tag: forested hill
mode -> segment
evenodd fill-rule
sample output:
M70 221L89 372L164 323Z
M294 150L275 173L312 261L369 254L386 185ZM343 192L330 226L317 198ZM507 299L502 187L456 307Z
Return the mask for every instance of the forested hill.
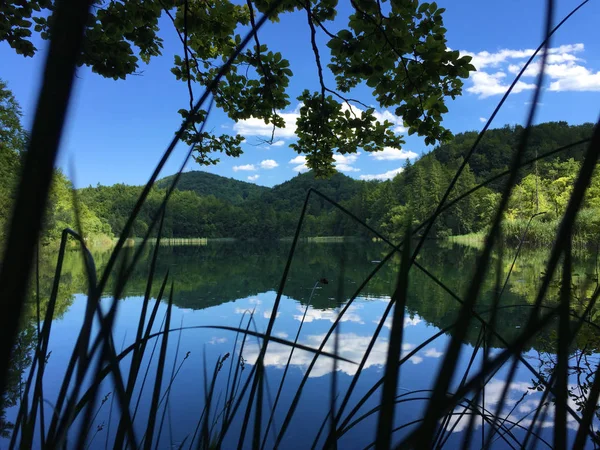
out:
M336 201L371 225L391 236L400 236L408 213L417 224L432 212L477 136L476 132L459 133L452 142L438 147L412 164L406 161L403 173L388 181L359 181L339 173L328 179L316 179L310 171L272 188L266 188L198 171L185 173L170 201L165 222L165 235L175 237L226 237L270 239L289 236L293 234L307 191L312 187ZM529 217L537 211L546 211L537 224L544 229L546 240L554 236L550 230L564 209L585 148L581 145L522 170L506 213L507 228L518 234ZM454 196L473 187L490 176L508 168L523 128L507 126L488 131L457 184ZM498 201L502 181L476 192L441 216L431 235L438 237L476 232L485 228ZM119 235L142 187L116 185L80 189L80 199L100 219L107 222L115 235ZM369 235L363 229L318 196L314 196L309 205L303 235ZM573 126L560 122L541 124L532 129L525 160L591 136L592 124ZM139 237L145 233L163 198L169 177L160 181L152 191L135 224L133 234ZM580 214L591 228L580 228L591 233L600 223L600 176L596 174L585 207Z
M246 200L259 198L263 193L269 190L269 188L231 178L228 178L202 171L191 171L182 173L177 186L180 191L192 191L201 196L212 195L219 199L235 204L240 204ZM159 179L156 184L158 188L167 188L172 182L174 175Z
M502 128L488 130L469 161L469 165L476 179L480 181L507 169L510 165L514 150L518 147L523 127L506 125ZM575 126L571 126L566 122L548 122L532 127L529 137L523 160L532 159L544 153L590 137L593 131L594 124L590 123ZM478 130L457 134L451 143L442 145L436 148L431 152L442 165L448 165L459 159L468 152L474 143L479 133ZM578 162L582 159L586 146L582 145L562 152L557 157L563 161L572 158ZM531 171L531 167L522 172L524 176Z

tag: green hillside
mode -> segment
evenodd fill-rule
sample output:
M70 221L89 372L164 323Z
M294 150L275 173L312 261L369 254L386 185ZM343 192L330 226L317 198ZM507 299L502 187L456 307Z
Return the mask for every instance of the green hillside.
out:
M260 195L269 190L269 188L231 178L228 178L202 171L189 171L182 174L177 185L177 189L184 191L192 191L201 196L212 195L219 199L235 204L240 204L246 200L258 198ZM170 185L175 175L171 175L157 181L156 186L160 188L165 188Z

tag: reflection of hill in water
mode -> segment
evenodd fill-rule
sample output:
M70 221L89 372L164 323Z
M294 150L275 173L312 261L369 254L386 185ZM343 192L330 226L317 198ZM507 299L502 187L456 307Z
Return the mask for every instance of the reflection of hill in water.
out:
M161 247L159 255L156 280L160 280L168 270L175 283L175 305L185 308L201 309L271 291L277 290L290 246L289 242L262 243L254 242L213 242L206 246L188 247ZM342 243L315 243L301 242L298 247L283 294L302 303L307 303L312 288L317 280L325 278L330 282L316 291L311 306L320 309L330 309L340 303L337 297L339 278L344 272L344 301L348 299L389 250L386 245L354 241ZM466 290L476 261L477 250L469 247L427 245L419 258L419 262L461 297ZM416 268L411 272L408 310L439 329L448 326L455 321L460 305L420 271ZM538 252L523 254L516 265L508 287L502 298L502 306L531 304L540 281L540 275L544 262L544 255ZM393 258L362 290L360 297L389 297L393 291L399 262ZM497 330L509 341L517 335L527 319L530 308L502 308L498 314ZM151 253L148 249L126 287L125 296L142 296L144 291ZM494 274L490 272L478 303L478 311L484 312L491 307ZM584 256L575 262L576 279L583 280L587 271ZM474 323L467 340L473 344L477 339L479 331L478 323ZM108 255L100 254L96 256L98 266L102 267ZM506 255L504 271L508 270L513 255ZM557 289L555 285L548 298L555 298ZM532 345L540 344L547 339L541 338ZM80 281L82 277L70 276L72 280ZM76 270L77 264L70 264L69 269ZM157 281L155 287L155 294L161 282Z

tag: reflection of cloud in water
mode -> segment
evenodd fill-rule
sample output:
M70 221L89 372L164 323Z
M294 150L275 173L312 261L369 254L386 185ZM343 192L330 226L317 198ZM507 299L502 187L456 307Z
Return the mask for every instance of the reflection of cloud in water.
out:
M253 297L248 300L248 301L250 304L254 304L259 305L262 303L261 300L255 297Z
M326 310L315 309L309 306L304 321L307 322L312 322L316 320L327 320L334 323L339 313L337 310L330 309ZM361 324L365 324L364 323L357 311L363 308L363 306L359 304L351 304L341 319L341 322L353 322ZM304 313L305 307L299 306L296 309L301 313L293 315L295 320L301 321Z
M494 413L495 409L501 398L506 382L498 379L493 379L485 386L485 406L488 412ZM524 393L530 393L533 391L529 391L530 383L524 382L512 382L508 391L502 417L505 417L520 399ZM459 414L463 412L464 407L458 407L454 409L454 413L459 413L451 418L448 429L454 428L453 432L457 433L465 430L468 426L470 419L470 415L464 415L462 418ZM482 420L480 416L477 416L474 423L477 428L481 426ZM514 412L513 416L508 419L514 420Z
M263 312L263 317L267 319L270 319L272 315L272 310L268 310ZM281 313L278 311L276 314L276 318L280 316Z
M354 362L359 363L363 356L371 339L371 336L360 336L353 333L340 333L339 338L339 355ZM287 363L291 350L289 346L273 343L268 348L264 365L283 369ZM364 368L374 367L382 367L385 363L387 355L388 343L387 339L379 339L374 345ZM320 356L311 372L310 377L320 377L333 371L333 361L330 357ZM312 353L296 349L293 354L291 365L298 367L303 371L307 369L314 356ZM301 340L302 344L307 345L315 349L319 347L326 334L319 335L311 335ZM355 375L359 364L353 364L343 361L338 361L337 369L349 375ZM258 356L259 348L255 345L251 345L245 352L244 357L250 364L254 364ZM333 334L324 348L328 352L333 353L334 339ZM409 361L418 365L424 359L415 355ZM409 351L416 346L405 343L402 347L403 352Z
M535 390L528 389L532 386L530 382L512 382L508 391L504 408L500 416L506 418L512 422L519 422L520 425L526 428L531 425L534 415L533 411L540 407L541 393ZM485 392L485 399L487 412L493 414L501 398L502 393L506 384L504 380L493 379L486 385ZM471 416L466 415L459 419L460 415L455 415L450 422L449 430L456 422L455 433L466 430ZM551 403L547 406L546 419L541 424L542 428L549 428L554 426L555 405ZM578 430L578 422L569 414L567 414L567 428L573 430ZM577 406L570 397L568 401L570 407L577 411ZM482 422L482 418L478 416L475 420L476 427L480 427ZM463 408L459 407L454 410L455 413L461 413ZM575 387L574 385L569 385L571 389ZM537 421L536 427L541 422ZM507 426L512 426L507 421ZM513 412L508 416L511 411Z
M414 317L404 316L404 327L415 326L422 322L422 320L419 316L415 315ZM393 317L392 318L393 310L392 310L384 322L383 326L391 330ZM378 319L372 322L376 324L379 324L381 317Z

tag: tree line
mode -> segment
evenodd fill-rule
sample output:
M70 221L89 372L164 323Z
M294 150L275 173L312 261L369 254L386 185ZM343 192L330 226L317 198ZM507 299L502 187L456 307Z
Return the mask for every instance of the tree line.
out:
M462 162L462 158L477 136L476 132L459 133L453 142L439 146L413 163L406 161L402 172L388 181L359 181L339 173L325 179L315 177L312 172L302 173L278 186L248 194L248 183L227 180L227 196L221 195L218 188L206 194L206 179L215 175L199 172L184 173L183 182L170 198L163 232L169 237L247 238L266 239L288 237L293 235L306 195L310 188L317 190L375 228L394 238L400 237L409 214L415 225L427 219L437 205ZM505 217L506 240L515 241L520 237L531 217L539 213L529 227L532 242L543 244L552 240L557 223L564 211L583 155L583 146L576 146L556 156L544 159L523 169L510 201ZM488 131L475 155L458 179L452 199L508 168L523 128L518 125ZM441 238L485 231L499 201L503 184L500 180L478 190L456 204L437 220L432 231L432 237ZM97 186L80 190L80 197L93 213L107 221L116 236L120 233L141 188L119 184L114 186ZM371 236L367 230L320 196L312 195L302 231L304 236ZM590 137L592 124L572 126L563 121L536 125L531 132L531 145L527 148L525 159L531 159L553 149ZM584 209L580 213L578 236L586 241L600 230L600 176L596 175L588 192ZM153 190L134 227L134 235L143 236L167 191L157 186Z
M375 228L394 238L401 237L408 216L415 225L426 219L433 211L477 136L477 132L458 133L450 143L438 146L413 163L407 160L401 173L386 181L359 181L339 173L324 178L316 177L312 171L301 174L271 189L199 171L185 172L168 202L163 231L164 236L177 238L190 237L254 239L274 239L293 236L307 192L312 188L317 190ZM585 148L581 145L524 168L510 200L505 219L506 239L514 242L521 236L531 217L539 213L529 227L531 243L544 244L552 241L558 221L565 209ZM64 227L77 228L76 215L85 236L92 240L105 240L120 235L143 187L121 184L91 187L74 191L72 184L60 170L56 169L46 218L44 240L48 242L58 239ZM0 207L4 213L0 215L0 239L3 234L12 205L27 137L22 125L19 105L4 83L0 82L0 120L2 124L0 146ZM508 168L523 128L519 126L506 126L488 131L459 178L450 200ZM469 196L440 216L430 235L437 238L483 232L495 211L503 184L501 178ZM312 195L302 229L303 236L353 236L372 237L366 229L320 196ZM533 127L524 159L530 159L549 151L589 137L592 132L593 124L570 125L565 122L550 122ZM600 176L596 174L587 195L584 209L580 212L576 237L589 242L600 230ZM154 186L133 226L132 237L144 237L155 218L172 180L167 176Z

